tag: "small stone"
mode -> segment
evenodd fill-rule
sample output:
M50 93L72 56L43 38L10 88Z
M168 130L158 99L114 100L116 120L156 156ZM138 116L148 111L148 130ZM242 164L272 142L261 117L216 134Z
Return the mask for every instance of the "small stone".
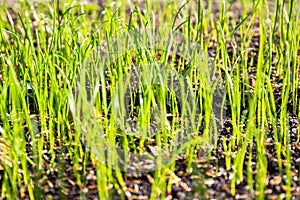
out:
M292 128L291 132L293 133L297 133L298 132L297 128Z
M178 200L184 200L186 198L186 194L183 192L178 192L177 195Z
M214 184L214 180L212 179L206 179L205 182L206 185L210 186Z
M88 188L84 188L83 191L83 193L88 193Z

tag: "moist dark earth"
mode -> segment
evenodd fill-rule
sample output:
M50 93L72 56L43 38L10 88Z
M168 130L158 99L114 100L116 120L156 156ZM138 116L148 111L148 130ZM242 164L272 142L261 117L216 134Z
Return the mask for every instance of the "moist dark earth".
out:
M228 143L232 135L232 121L230 112L226 112L226 119L222 127L219 131L217 141L217 148L211 152L209 158L206 157L207 153L200 150L197 152L198 157L192 162L193 170L192 174L186 172L187 164L184 157L179 157L176 161L175 173L180 179L172 185L171 193L166 194L167 199L176 199L180 200L189 199L247 199L254 198L257 193L249 191L247 179L247 170L249 156L252 156L252 161L253 177L257 174L255 170L256 162L256 142L252 147L252 155L249 154L250 150L248 147L244 163L243 181L236 186L236 192L235 196L231 196L231 182L232 168L226 169L224 144L223 140ZM45 150L43 168L34 178L39 184L35 186L36 194L37 199L78 199L82 198L91 199L99 199L98 195L95 169L96 164L89 160L88 164L84 165L84 161L79 161L78 172L82 173L82 177L84 181L83 185L78 185L74 173L72 161L66 147L57 141L55 147L56 158L55 162L62 164L65 169L56 169L51 166L50 156ZM286 198L285 194L287 188L284 175L281 178L274 142L274 135L271 124L267 136L265 153L267 161L267 178L265 190L265 199L273 199ZM300 199L300 145L298 133L298 111L293 111L292 102L289 101L287 112L289 123L288 132L290 136L291 152L291 172L292 178L291 189L292 199ZM154 172L135 175L137 174L123 174L127 190L124 196L128 199L148 199L150 195ZM249 58L249 64L252 66L248 72L250 84L255 85L255 78L260 36L259 29L259 23L257 19L252 30L254 34L250 43L252 62ZM276 75L276 59L272 63L271 79L276 100L276 107L278 111L281 106L282 79ZM240 41L239 30L235 34L235 40L227 44L228 53L230 57L234 57L236 53L235 48L239 45ZM217 38L212 38L209 42L209 56L212 61L216 53L216 46ZM233 5L230 11L234 17L240 17L239 11L239 6L232 1ZM216 0L213 4L213 12L216 13L216 20L219 12L219 4ZM282 152L283 174L285 174L286 155ZM28 132L28 155L31 156L30 135ZM113 199L121 199L114 190L110 190ZM29 198L25 188L24 194L21 195L24 200ZM36 166L30 165L31 171L36 171ZM279 42L280 33L273 38ZM4 173L0 171L0 184ZM85 158L89 158L88 151L83 149L86 153ZM256 185L255 178L253 178L253 189ZM11 14L18 20L17 14L13 13ZM45 149L49 148L49 144L45 144ZM298 50L298 55L300 60L300 50ZM245 91L246 96L250 91ZM62 181L64 186L60 187ZM103 6L103 2L98 2ZM75 145L72 149L76 150ZM242 109L246 110L246 106ZM71 135L67 137L75 137ZM229 105L227 109L230 110Z

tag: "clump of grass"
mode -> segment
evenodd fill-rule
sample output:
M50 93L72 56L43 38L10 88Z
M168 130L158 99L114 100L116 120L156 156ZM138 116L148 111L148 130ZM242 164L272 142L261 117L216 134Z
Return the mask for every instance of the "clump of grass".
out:
M166 198L178 178L175 172L176 162L179 158L184 160L187 173L199 173L194 161L200 158L197 152L203 152L207 158L219 151L219 143L224 150L226 170L231 171L230 195L235 195L237 186L246 181L250 196L264 199L268 172L267 142L271 126L279 174L285 181L282 185L286 186L286 199L292 199L292 144L289 129L289 114L299 115L299 14L297 1L286 2L277 0L273 10L268 7L270 2L264 1L253 2L250 11L245 8L249 1L242 0L243 9L241 19L231 18L229 10L234 5L225 1L219 1L219 15L213 14L214 5L212 0L207 1L207 7L202 1L181 3L146 1L142 9L138 2L134 3L108 1L105 8L76 1L55 1L49 2L19 2L15 9L4 1L1 6L0 35L0 166L1 198L14 199L28 195L31 199L44 197L47 192L42 186L49 184L48 178L56 174L59 181L55 183L62 198L66 196L65 166L71 166L73 177L71 182L80 188L83 199L85 194L87 166L92 163L95 170L99 199L114 198L111 191L116 191L122 199L129 198L126 181L129 174L140 175L146 173L150 176L152 190L149 199ZM230 139L221 135L224 115L231 119ZM258 21L259 33L257 51L251 47L256 36L252 31ZM281 92L278 99L273 74L281 81L279 85ZM216 39L214 57L210 56L212 39ZM216 96L216 89L225 90L220 96ZM217 108L216 101L221 104L221 109ZM216 175L219 169L216 163ZM221 118L219 123L215 118ZM225 111L226 104L229 109Z

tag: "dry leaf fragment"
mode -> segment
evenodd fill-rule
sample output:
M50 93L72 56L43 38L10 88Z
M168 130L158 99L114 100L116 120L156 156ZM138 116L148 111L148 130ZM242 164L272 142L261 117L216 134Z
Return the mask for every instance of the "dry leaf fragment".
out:
M154 184L154 182L155 182L153 178L148 174L147 177L148 181L150 182L148 183Z
M191 191L191 188L185 183L184 182L180 182L179 184L182 188L184 191L189 191L187 192Z
M11 168L12 167L12 163L8 154L9 154L10 148L8 144L4 141L3 140L1 136L0 139L0 170L4 170L4 165L6 165Z
M273 185L279 185L281 182L281 177L280 176L276 176L270 180L270 184Z

